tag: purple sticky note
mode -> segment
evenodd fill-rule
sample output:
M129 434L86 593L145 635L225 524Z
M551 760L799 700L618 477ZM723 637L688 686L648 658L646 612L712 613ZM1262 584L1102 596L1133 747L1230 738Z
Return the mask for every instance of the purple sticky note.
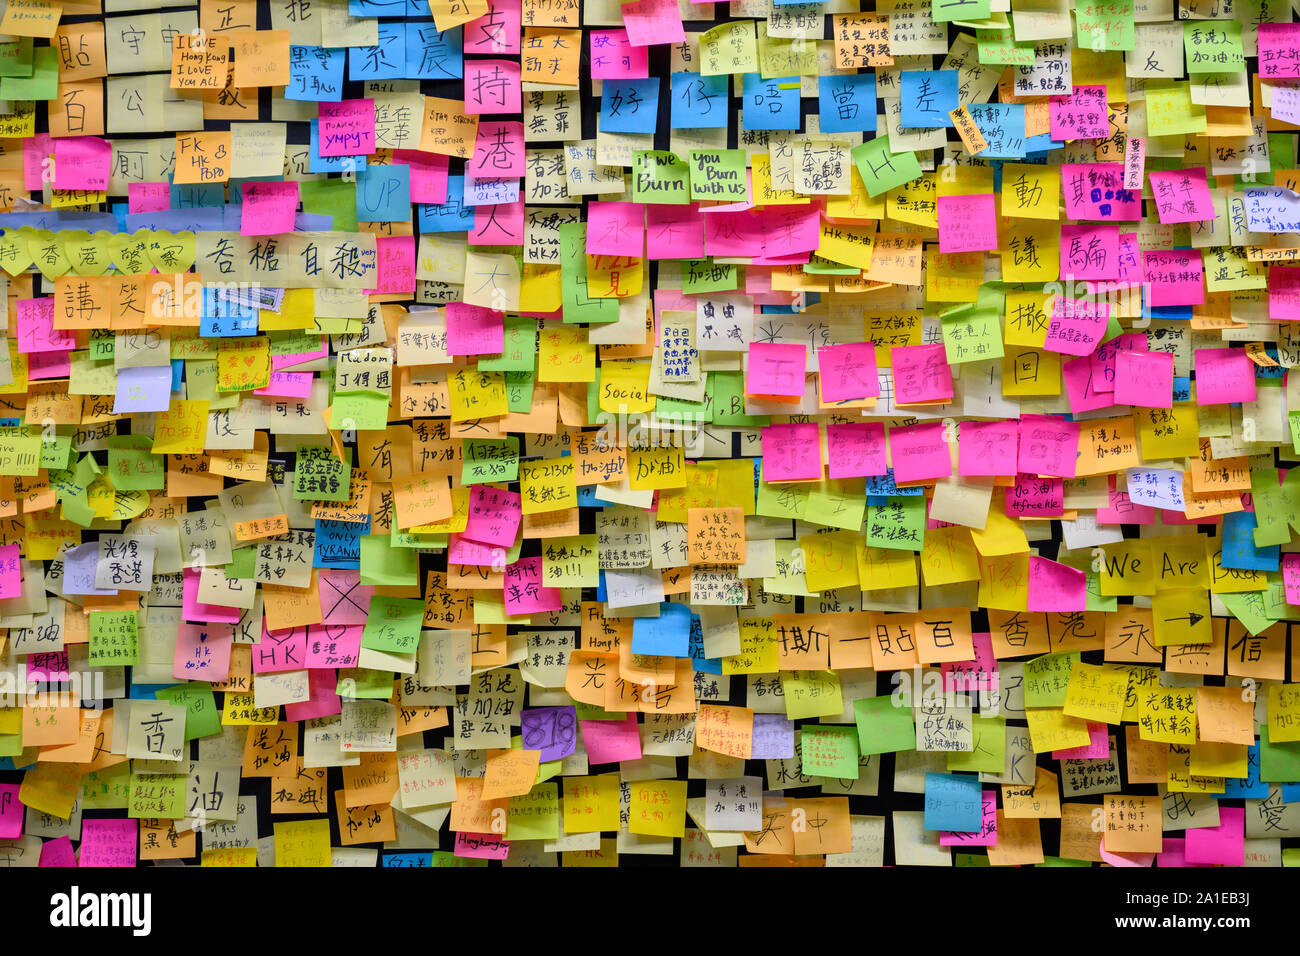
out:
M107 590L96 588L94 583L96 570L99 560L99 548L97 540L65 550L63 557L63 593L71 595L111 596L119 593L115 590Z
M129 367L118 370L117 388L113 414L129 414L167 411L170 405L172 374L171 365L161 366Z
M563 759L574 753L576 746L576 733L577 727L576 708L572 706L556 706L522 710L521 718L522 741L525 749L540 751L540 760L544 762Z
M751 759L789 759L795 756L794 729L793 722L779 714L754 714L751 747Z

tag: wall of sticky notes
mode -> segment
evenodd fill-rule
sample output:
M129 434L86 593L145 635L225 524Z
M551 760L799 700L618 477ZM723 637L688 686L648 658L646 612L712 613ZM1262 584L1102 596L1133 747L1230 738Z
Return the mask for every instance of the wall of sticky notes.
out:
M0 266L7 291L0 374L0 861L41 866L607 866L1300 865L1300 498L1300 170L1300 28L1289 2L954 0L765 0L198 0L9 0L0 21Z

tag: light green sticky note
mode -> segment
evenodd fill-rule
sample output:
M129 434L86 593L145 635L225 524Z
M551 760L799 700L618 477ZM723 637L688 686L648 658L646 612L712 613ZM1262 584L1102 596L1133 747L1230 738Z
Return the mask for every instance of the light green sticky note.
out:
M710 258L685 260L682 264L682 293L689 295L736 290L739 286L739 273L736 265L716 263Z
M419 586L418 563L418 552L392 548L388 536L380 534L361 535L360 544L360 576L362 585L401 586Z
M370 600L367 617L360 646L389 653L404 654L414 653L418 645L424 613L424 602L418 598L400 598L383 595L374 595Z
M885 505L867 505L867 542L869 546L895 550L913 551L920 552L924 543L925 519L925 497L921 495L908 496L890 496Z
M186 710L185 723L185 741L221 734L220 710L216 704L211 685L203 682L189 682L158 689L154 694L157 699L184 706ZM254 549L245 549L253 554Z
M82 778L81 806L83 810L122 809L127 808L131 787L131 761L126 761L107 768L85 774Z
M31 77L33 70L33 53L34 39L30 37L17 37L12 40L0 44L0 77Z
M340 179L324 179L317 181L304 181L300 183L300 195L304 213L328 215L333 218L332 227L334 231L353 231L357 230L356 205L356 185Z
M132 774L130 780L130 792L128 800L128 818L150 818L179 819L186 814L186 789L189 778L187 773L163 774Z
M42 437L40 449L40 467L45 469L60 470L66 469L70 460L72 436L56 434Z
M392 697L394 674L390 671L383 671L367 668L346 668L339 670L336 691L341 697L353 699L372 699L387 700Z
M765 481L760 481L757 489L755 509L756 513L761 516L786 519L803 520L807 512L811 486L796 484L772 485Z
M108 451L108 466L107 473L109 480L117 490L162 490L166 487L165 456L152 454L149 450L152 446L153 436L148 434L111 436L107 439Z
M740 149L721 149L717 150L691 150L689 160L691 199L724 202L745 201L749 195L748 178L746 174L746 152Z
M232 550L232 561L224 567L227 578L235 580L242 580L251 579L254 575L257 549L253 547L245 547Z
M1273 744L1269 742L1267 722L1262 722L1259 729L1260 767L1260 780L1264 782L1288 782L1300 780L1300 742L1281 742Z
M744 380L744 373L739 371L713 371L708 374L707 385L711 400L712 416L712 424L721 426L742 427L757 427L767 425L771 416L761 415L749 415L745 413Z
M519 450L519 439L513 435L502 439L468 438L464 441L463 451L462 484L469 485L480 483L509 482L518 480Z
M89 615L88 654L88 664L93 667L126 665L133 666L138 663L138 613L133 610L120 612L104 611L93 612Z
M1192 103L1189 82L1177 81L1164 85L1148 84L1146 91L1146 107L1149 136L1170 136L1205 133L1207 128L1206 106Z
M750 19L732 21L713 28L701 35L698 44L700 59L699 71L702 76L759 72L755 21Z
M952 365L1003 358L1004 353L1002 333L997 311L984 310L977 305L960 306L944 313L941 319L947 362Z
M947 756L947 770L955 772L980 772L1000 774L1006 770L1006 738L1005 719L999 716L972 716L972 751L950 752Z
M777 575L763 578L763 587L768 593L809 597L817 594L808 589L803 562L798 542L793 540L778 540L775 542ZM839 776L837 773L828 776Z
M618 300L613 298L596 298L589 295L587 271L586 239L587 228L584 222L562 223L559 227L561 251L561 289L562 321L566 323L586 323L597 324L617 321L619 314Z
M1252 635L1258 635L1278 620L1269 615L1261 592L1243 592L1232 594L1226 593L1217 595L1225 606Z
M560 815L558 786L554 783L536 784L527 795L510 797L507 818L506 840L558 840L560 835Z
M535 369L537 356L537 321L531 317L507 315L504 320L503 337L503 352L499 355L478 357L478 368L485 371L520 372L531 372Z
M912 707L905 701L899 701L890 695L854 700L854 708L860 751L864 754L878 754L914 750L916 745L915 724Z
M307 446L299 449L296 456L294 494L296 500L345 501L350 498L351 446L344 448L345 457L342 461L334 455L331 447Z
M511 413L531 413L536 384L534 371L508 371L504 373L508 408Z
M931 0L931 15L933 20L937 22L968 21L976 21L988 19L991 13L991 5L990 0Z
M1064 707L1072 668L1082 655L1078 650L1043 655L1026 662L1024 668L1024 700L1026 708L1053 707Z
M859 739L856 727L830 725L804 726L801 731L801 770L804 776L857 779L859 775Z
M115 354L116 333L112 330L95 329L90 331L89 344L88 350L90 359L95 362L101 362L113 359ZM214 345L212 349L212 357L215 358L216 350Z
M1225 73L1243 73L1246 65L1240 21L1231 19L1184 20L1184 41L1186 70L1188 74Z
M1075 5L1077 44L1079 48L1097 52L1130 51L1135 50L1135 31L1134 0L1094 0L1089 3Z
M655 150L645 150L634 152L633 175L633 193L632 198L634 202L674 205L687 204L691 201L690 184L690 170L688 164L669 151Z
M370 430L384 430L387 426L390 401L389 395L382 392L365 390L345 393L336 393L331 408L330 424L333 429Z
M842 691L838 675L834 671L791 670L780 674L787 719L796 720L835 716L843 712Z
M599 556L598 537L595 533L547 539L542 545L542 586L563 588L594 587L599 585Z
M0 76L0 99L19 100L49 100L58 97L58 70L57 53L53 46L35 47L32 52L32 71L30 76Z
M880 136L853 148L850 153L862 179L869 196L874 197L918 178L923 174L914 152L895 153L891 150L888 136Z
M1290 512L1282 486L1279 481L1276 468L1256 468L1251 470L1251 491L1254 502L1256 526L1252 537L1257 548L1285 544L1290 541L1290 531L1287 519Z

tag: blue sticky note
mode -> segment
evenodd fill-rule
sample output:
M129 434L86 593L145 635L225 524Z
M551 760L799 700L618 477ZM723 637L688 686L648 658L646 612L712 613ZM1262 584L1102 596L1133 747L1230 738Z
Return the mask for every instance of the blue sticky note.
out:
M633 623L632 652L636 654L676 657L687 657L691 656L690 637L692 613L687 606L664 601L660 606L660 616L656 618L635 618Z
M432 868L432 861L433 851L416 851L382 854L381 859L381 866L387 868Z
M603 80L601 100L600 129L607 132L636 133L654 133L658 123L659 78Z
M185 363L183 359L172 359L170 363L172 372L171 391L176 392L180 390Z
M959 107L959 74L957 70L903 70L901 74L901 114L900 127L909 129L949 127L953 125L949 112Z
M977 776L936 773L925 773L924 829L957 832L979 832L982 824L982 789Z
M1257 524L1254 512L1243 512L1223 514L1221 563L1223 568L1238 570L1278 571L1279 567L1280 549L1278 545L1257 548L1254 542L1254 534Z
M438 233L467 231L473 229L475 221L474 207L464 202L464 175L448 176L446 202L440 205L422 204L418 205L418 226L421 233Z
M226 201L225 195L226 191L224 183L210 183L206 184L172 184L170 188L171 196L170 204L172 209L214 208L223 206Z
M344 49L313 46L290 45L290 83L286 86L284 95L286 100L327 101L338 101L342 99L346 56Z
M824 75L819 78L819 122L821 132L875 132L877 128L877 104L876 79L873 73Z
M1214 795L1220 799L1263 799L1268 797L1269 786L1260 779L1260 744L1256 742L1248 747L1248 776L1244 778L1225 778L1225 789L1223 793Z
M422 0L349 0L349 16L366 18L383 17L428 17L429 9Z
M367 80L404 78L406 74L406 41L404 24L381 21L378 26L378 42L375 46L349 47L348 68L349 80Z
M218 295L216 289L205 288L203 293L200 335L206 337L243 337L257 335L258 329L259 310L230 300Z
M408 165L369 166L357 175L356 204L358 222L384 222L405 221L409 219L411 210L410 169Z
M315 545L313 567L356 570L360 568L360 549L361 535L369 533L370 520L368 516L364 522L350 522L322 519L315 520Z
M308 171L312 173L322 173L358 171L366 167L366 155L350 156L322 157L320 153L319 138L319 119L311 119L310 124L310 133Z
M670 125L672 129L723 128L728 127L730 112L730 97L729 93L730 75L701 76L696 73L674 73L672 77L670 113Z
M1023 159L1026 152L1025 113L1023 104L992 103L988 104L968 104L967 109L987 144L987 148L978 154L981 159Z
M432 22L407 22L406 27L406 74L407 78L430 79L463 79L463 29L459 26L443 31L438 31Z
M743 128L747 131L798 131L801 125L800 104L801 81L798 76L779 77L767 79L756 73L748 73L743 76L742 115Z
M117 371L116 392L113 414L135 414L143 412L154 412L167 411L170 405L172 373L169 361L168 365L124 368Z
M703 635L702 620L699 615L692 613L690 624L690 645L693 670L697 672L718 675L722 675L721 659L712 659L705 657L703 641Z

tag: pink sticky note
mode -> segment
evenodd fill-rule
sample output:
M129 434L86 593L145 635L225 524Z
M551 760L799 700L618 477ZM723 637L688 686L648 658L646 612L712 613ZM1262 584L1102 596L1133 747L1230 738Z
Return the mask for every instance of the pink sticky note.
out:
M998 248L995 195L985 194L950 196L939 196L937 200L937 213L940 253L952 253L994 250Z
M67 651L58 651L56 652L32 653L27 656L27 677L29 681L39 681L49 683L60 683L67 682L70 678L70 666Z
M329 353L325 338L321 336L319 349L315 351L306 353L288 353L281 355L271 355L271 369L285 369L304 364L320 359L328 357Z
M463 52L467 54L484 55L519 55L521 51L520 39L521 35L522 7L521 0L488 0L488 13L465 24L463 32Z
M1116 377L1116 358L1119 352L1126 351L1146 352L1149 348L1146 333L1124 333L1098 346L1089 358L1094 376L1093 384L1096 391L1114 393Z
M1041 415L1023 415L1020 422L1017 461L1017 472L1063 478L1074 478L1077 466L1079 425L1053 416Z
M0 839L17 839L21 837L23 826L24 806L19 797L20 784L0 784Z
M542 556L538 556L523 558L505 567L503 588L505 614L510 615L541 613L559 610L564 603L561 589L542 586Z
M1164 837L1162 843L1162 850L1156 857L1155 865L1159 868L1176 867L1189 867L1185 853L1185 840L1181 838Z
M1268 269L1269 318L1278 321L1300 321L1300 266L1273 265Z
M825 404L879 397L880 391L874 342L836 344L819 347L816 352L819 370L819 383L821 402Z
M1062 517L1063 513L1063 479L1019 474L1013 487L1005 489L1005 508L1008 516L1019 518L1031 517L1038 518Z
M375 151L375 117L374 102L371 98L319 103L318 142L321 157L350 156L370 154Z
M1109 725L1100 722L1086 721L1090 740L1089 744L1052 752L1052 759L1103 759L1109 756L1110 752L1109 743Z
M182 622L177 633L174 651L172 676L180 680L196 680L218 684L228 679L231 650L233 643L235 626L228 624L206 624Z
M1148 177L1161 223L1197 222L1216 218L1213 200L1208 184L1204 167L1150 172Z
M39 860L39 867L77 867L77 861L70 837L65 835L57 838L44 841Z
M505 120L480 120L476 135L474 152L466 162L465 171L467 175L476 178L498 179L524 176L525 168L524 133L522 122Z
M241 610L235 607L201 604L197 599L200 576L200 571L195 568L186 568L184 572L183 595L183 620L195 622L237 624L241 618Z
M447 559L449 564L463 565L480 568L490 568L497 570L505 567L508 548L471 541L462 534L453 532L449 535Z
M599 254L640 258L644 255L645 235L645 216L643 204L629 202L592 200L588 203L586 252L590 255Z
M76 347L76 335L72 330L53 330L54 304L53 296L28 299L17 299L16 307L17 349L23 353L64 353Z
M263 619L261 640L250 647L254 674L275 673L303 669L306 665L308 630L306 625L287 629L267 630L265 619Z
M521 65L519 61L495 59L464 60L464 110L467 115L486 114L509 114L522 112L521 83Z
M750 395L790 397L801 398L805 392L806 346L802 344L787 344L763 342L751 343L746 364L746 393Z
M275 397L294 398L305 399L310 397L312 386L315 377L313 372L290 372L272 371L266 387L254 390L254 394Z
M293 232L299 197L298 183L294 181L281 182L247 182L242 184L241 234L251 236L273 235Z
M1194 349L1195 383L1197 405L1229 404L1256 401L1255 366L1244 350L1228 348Z
M306 668L313 669L345 668L357 666L364 628L362 624L323 624L307 626L306 651Z
M469 496L467 522L463 537L475 542L507 548L514 545L522 518L521 497L519 493L480 484L476 484L470 488Z
M1262 23L1258 25L1258 69L1261 78L1282 77L1300 77L1300 24L1287 22L1283 23Z
M894 400L897 405L943 402L952 401L954 391L951 367L947 361L945 345L939 344L911 346L894 346L890 353L893 366Z
M308 673L309 699L305 702L285 704L286 720L296 722L341 714L341 699L337 692L337 671L333 669L309 669Z
M409 166L411 195L412 202L440 205L446 203L448 181L449 157L442 154L422 152L417 150L394 150L393 161L397 163L404 163Z
M1117 404L1151 408L1172 408L1173 398L1174 354L1162 352L1121 351L1116 356L1115 400Z
M981 795L981 825L979 831L971 832L939 831L939 846L991 846L997 844L997 793L993 790L982 790Z
M39 133L23 140L23 155L24 189L30 192L39 192L50 185L48 178L52 171L52 139L48 133Z
M828 424L826 429L827 441L827 459L829 463L829 477L833 479L884 475L887 471L885 431L883 424L875 422Z
M944 439L945 432L943 422L930 422L907 426L896 426L889 429L889 447L895 482L899 484L907 484L951 476L951 461L948 443Z
M623 20L631 44L635 46L685 42L685 33L681 13L676 0L636 0L621 5Z
M28 379L35 381L69 378L71 366L71 350L60 352L41 352L31 353L28 358ZM134 370L123 369L118 379L119 389L125 373ZM152 409L158 411L166 410L166 404L162 408ZM137 408L136 411L147 411L151 409ZM115 414L123 410L115 406Z
M647 206L647 257L651 259L680 258L702 258L705 254L703 219L696 203L682 205L651 204Z
M1091 86L1081 86L1075 85L1070 96L1055 96L1049 98L1049 114L1051 139L1058 141L1106 138L1109 134L1109 118L1105 85Z
M1040 612L1082 611L1086 609L1087 576L1085 572L1033 554L1029 558L1029 581L1027 611Z
M458 830L454 846L453 855L459 857L502 861L508 858L511 845L499 834L470 833Z
M112 166L112 144L107 140L92 136L54 138L53 142L54 164L54 187L58 189L85 190L98 192L107 190Z
M1080 224L1066 223L1061 226L1060 269L1062 279L1117 279L1119 275L1119 228L1117 224Z
M1185 854L1188 864L1220 865L1240 867L1244 865L1245 812L1243 808L1219 806L1220 824L1216 827L1204 827L1188 829L1185 836Z
M1018 423L1013 420L988 422L970 421L961 422L958 435L958 474L962 476L996 476L1013 474L1016 470L1015 464L1018 444Z
M520 245L524 234L524 222L525 216L524 199L516 202L491 205L480 205L475 207L475 225L468 237L470 245Z
M821 480L823 472L819 430L815 423L793 423L766 426L762 428L761 439L763 479L767 481L814 481Z
M955 692L983 690L996 690L998 686L997 660L994 654L990 632L973 632L972 639L975 656L969 661L940 663L940 670L944 677L944 691Z
M1124 189L1140 191L1143 183L1146 151L1146 138L1129 135L1126 140L1124 167Z
M138 839L138 819L83 819L78 863L82 867L134 867L136 863Z
M136 183L128 183L128 212L132 214L166 211L170 208L171 194L171 184L167 182L146 182Z
M1071 358L1062 363L1062 377L1072 413L1076 415L1112 406L1114 402L1114 390L1103 390L1099 387L1104 383L1095 371L1095 355Z
M0 599L17 597L21 595L22 586L21 559L19 544L0 546Z
M325 569L318 569L318 591L323 623L339 625L355 624L364 625L368 618L370 600L374 593L374 586L360 585L360 571L355 569Z
M1048 331L1045 338L1044 349L1077 356L1090 354L1096 347L1105 333L1110 313L1110 304L1090 299L1066 298L1054 297Z
M648 49L644 46L635 46L630 43L626 28L591 30L590 46L591 78L598 79L648 78Z
M1156 853L1118 853L1107 851L1103 842L1099 852L1103 861L1117 867L1150 867L1155 859Z
M1070 164L1061 165L1062 197L1065 203L1067 218L1076 220L1103 221L1136 221L1142 218L1143 210L1139 191L1123 189L1124 167L1122 163L1092 163Z
M460 302L451 302L446 305L447 351L449 355L499 355L504 349L504 313L492 309Z
M1145 273L1140 249L1137 234L1121 232L1120 237L1118 257L1119 265L1119 281L1126 283L1138 284L1145 281Z
M764 224L762 219L751 208L731 211L712 211L704 215L705 247L707 254L716 257L746 256L757 257L762 253L764 238Z
M1204 303L1203 261L1199 250L1148 250L1143 252L1143 268L1149 287L1149 305L1156 306L1199 305Z
M1300 554L1289 553L1281 555L1283 578L1287 604L1300 604Z
M414 236L381 236L376 238L377 250L376 288L371 290L366 290L367 294L414 294L416 287L416 240Z
M640 759L642 752L636 714L632 713L625 721L581 720L581 729L589 763L594 765Z
M1109 480L1109 504L1105 507L1096 509L1097 521L1099 525L1112 524L1153 524L1155 520L1154 509L1149 506L1133 503L1126 492L1116 491L1114 475ZM1165 512L1166 520L1171 512Z

